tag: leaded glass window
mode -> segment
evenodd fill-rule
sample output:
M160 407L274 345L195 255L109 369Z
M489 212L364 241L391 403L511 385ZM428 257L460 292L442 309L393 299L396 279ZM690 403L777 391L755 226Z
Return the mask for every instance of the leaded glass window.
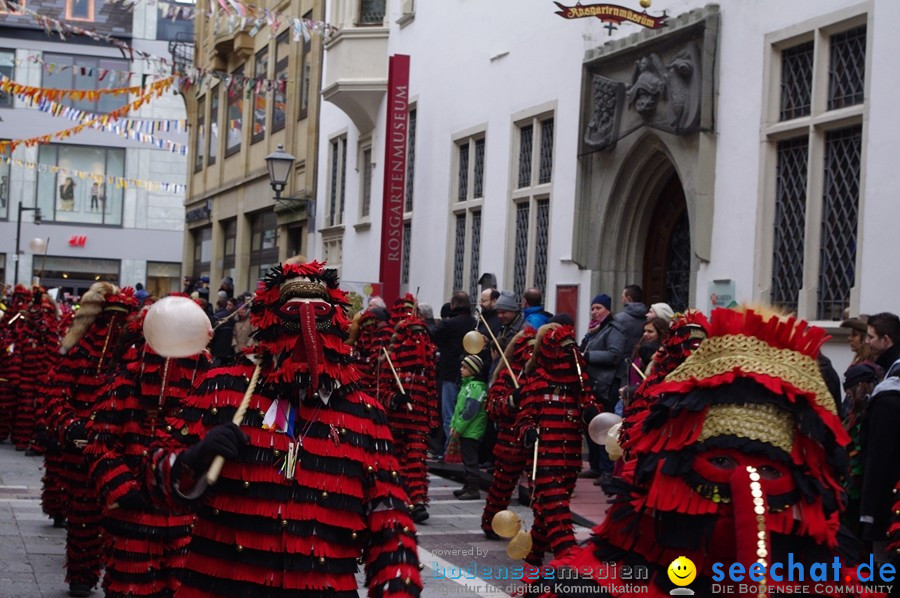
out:
M527 287L528 239L530 204L527 202L516 204L516 221L514 255L514 291L517 296L521 297Z
M346 175L346 137L337 137L330 142L329 196L328 210L326 226L335 226L342 223L343 210L345 201Z
M830 45L828 104L828 111L862 103L864 98L866 46L866 25L859 27L831 36Z
M458 192L457 197L458 201L466 201L468 194L469 144L466 142L458 147L459 157L458 161L459 165L458 170Z
M542 291L546 291L548 246L549 236L549 199L544 199L536 202L536 234L535 251L534 274L534 286Z
M359 25L381 25L384 20L386 9L386 0L360 0L360 14Z
M531 186L532 145L533 137L533 125L528 125L520 128L519 156L518 163L518 188Z
M456 215L456 226L455 231L454 254L453 290L461 290L463 287L463 283L465 256L465 239L466 215L464 212Z
M406 177L405 202L405 212L413 211L413 198L415 165L415 145L416 135L417 113L417 109L410 109L408 117L407 168Z
M551 118L541 122L540 159L539 177L538 184L550 183L552 174L554 120Z
M401 271L401 284L409 284L410 260L411 232L411 221L407 220L403 222L402 235Z
M469 291L470 297L477 297L477 282L479 278L480 256L481 218L481 210L475 210L471 212L471 257L469 265Z
M371 195L372 185L372 150L370 146L363 150L361 170L362 174L362 194L361 217L368 218L370 214Z
M771 298L772 303L791 311L797 310L798 296L803 283L807 181L808 137L803 137L779 142L777 149L777 166L775 228Z
M789 120L810 114L814 47L814 42L808 42L782 51L780 121Z
M841 320L844 308L849 306L850 293L855 281L855 267L857 243L857 228L862 140L862 126L854 126L843 129L827 132L825 141L823 205L818 293L817 318L825 320Z
M474 151L475 155L474 162L473 185L473 198L479 198L483 197L484 164L485 144L485 139L477 139L475 143Z

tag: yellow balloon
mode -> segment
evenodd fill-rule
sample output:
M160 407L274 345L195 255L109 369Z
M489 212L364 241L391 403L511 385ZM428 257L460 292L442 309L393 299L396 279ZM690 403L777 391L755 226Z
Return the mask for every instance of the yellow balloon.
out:
M652 0L639 0L640 5L644 8L648 8L651 6Z
M465 335L463 339L463 346L467 353L472 354L479 354L484 349L485 343L484 336L476 330L472 330Z
M512 538L521 530L521 521L517 515L511 510L504 510L495 514L492 520L492 529L498 535L504 538Z
M523 559L529 554L532 548L532 540L530 532L520 530L512 539L508 545L507 549L507 553L510 558L518 560Z

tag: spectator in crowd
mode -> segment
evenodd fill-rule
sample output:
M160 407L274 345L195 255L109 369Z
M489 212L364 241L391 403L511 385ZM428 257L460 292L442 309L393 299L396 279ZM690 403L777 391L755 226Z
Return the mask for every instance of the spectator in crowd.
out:
M501 346L505 349L506 345L522 328L524 324L524 320L514 293L510 291L504 291L499 294L495 304L495 310L500 324L500 328L497 337Z
M610 311L611 305L611 296L601 293L593 298L590 306L591 314L588 330L581 343L580 348L587 366L587 372L597 404L603 407L603 411L612 411L615 403L613 393L618 387L616 380L618 369L625 350L625 342L618 324L616 324ZM609 458L604 447L586 437L589 451L589 469L582 473L582 477L599 478L605 474L611 474L614 464Z
M892 504L896 498L893 491L900 479L900 437L897 433L900 428L900 366L895 366L888 371L883 381L876 386L867 404L861 431L861 442L864 465L860 501L860 521L862 540L871 543L876 562L886 562L886 532L891 518ZM892 314L879 314L869 318L868 340L871 347L890 334L883 332L891 326L886 323L898 317ZM882 350L882 356L892 347L898 345L893 344ZM871 342L874 334L876 343Z
M900 319L897 315L887 312L883 312L869 317L867 323L866 343L870 350L871 356L886 373L900 356Z
M432 335L440 353L438 363L437 374L441 391L441 408L442 422L445 439L449 441L451 420L455 409L457 396L459 391L459 370L463 352L462 340L466 333L474 329L476 322L472 314L472 308L469 296L465 291L455 291L450 300L451 315L437 324ZM446 442L443 449L446 450Z
M499 331L501 324L496 309L496 303L500 296L500 292L495 289L486 289L481 292L479 303L481 310L481 316L482 320L479 324L478 328L485 336L489 336L487 330L486 325L496 335Z
M249 318L249 303L250 297L243 295L239 298L240 303L237 314L234 318L234 326L232 345L233 350L236 354L249 345L251 341L252 327Z
M388 309L384 300L381 296L372 296L369 300L367 307L369 308L373 308Z
M233 280L230 276L224 278L220 286L219 292L224 292L227 299L234 298L234 285Z
M443 304L441 308L440 313L441 320L447 319L451 317L451 305L448 301L447 303Z
M653 356L666 339L669 331L668 321L661 317L655 317L650 319L644 324L642 337L632 351L627 379L629 388L638 386L648 373L647 369L651 364Z
M458 438L460 445L460 451L465 471L465 482L461 489L454 491L454 495L461 500L480 500L479 479L479 446L487 425L487 418L483 405L487 393L486 386L482 378L484 364L478 355L467 355L462 361L460 368L461 384L451 421L451 434Z
M548 323L553 315L544 309L542 293L539 289L532 287L525 291L523 295L522 307L523 311L524 325L530 326L536 330L541 326Z
M138 307L142 307L147 300L150 296L150 293L142 288L135 291L134 296L138 303Z
M197 290L197 284L193 277L186 274L183 278L183 288L182 292L187 295L190 295Z
M418 309L419 315L426 324L429 334L431 334L436 324L432 306L427 303L418 303Z
M674 316L674 311L669 304L660 302L662 303L656 303L651 305L646 315L647 319L656 318L660 318L667 324L671 321Z
M643 333L643 328L649 310L643 302L643 291L639 285L631 284L624 287L621 297L623 305L623 310L614 316L614 321L618 323L625 340L625 347L630 348L638 343Z
M870 360L870 351L866 340L868 315L861 314L855 318L847 318L840 324L840 328L849 328L848 344L854 355L851 365L858 364Z
M232 358L234 354L232 345L234 332L234 319L229 317L233 311L229 311L227 300L218 300L214 317L214 333L210 348L214 359L214 364L217 366L227 364Z
M860 432L866 413L867 404L876 384L883 376L883 372L872 362L863 362L849 366L845 374L843 385L846 395L842 420L845 428L851 440L846 448L849 461L848 474L843 483L847 498L847 506L841 520L856 536L860 536L859 507L863 471L865 463L862 449Z

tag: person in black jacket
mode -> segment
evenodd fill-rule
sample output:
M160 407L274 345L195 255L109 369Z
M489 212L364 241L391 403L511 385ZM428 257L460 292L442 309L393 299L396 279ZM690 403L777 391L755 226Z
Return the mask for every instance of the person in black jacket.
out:
M900 318L892 313L884 312L868 317L867 325L866 343L870 349L875 362L886 372L890 369L894 362L900 359Z
M459 368L463 353L462 338L470 331L476 328L476 321L472 314L472 308L469 296L465 291L455 291L450 299L451 315L448 319L439 321L433 331L433 339L440 353L438 363L437 374L440 391L442 423L445 439L450 439L450 424L454 411L459 390ZM446 440L443 449L446 450Z
M861 431L862 458L864 462L859 510L862 539L873 544L873 552L877 561L885 563L886 534L891 517L892 504L896 498L892 492L900 479L900 437L896 434L900 426L900 365L895 365L887 374L883 382L876 386L866 408Z

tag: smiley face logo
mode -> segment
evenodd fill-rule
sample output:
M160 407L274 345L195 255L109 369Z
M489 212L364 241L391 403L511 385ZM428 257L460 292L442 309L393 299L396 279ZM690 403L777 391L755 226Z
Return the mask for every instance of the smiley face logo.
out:
M694 563L689 559L683 556L680 556L669 565L667 570L668 576L670 580L674 585L682 587L688 585L694 581L697 572Z

